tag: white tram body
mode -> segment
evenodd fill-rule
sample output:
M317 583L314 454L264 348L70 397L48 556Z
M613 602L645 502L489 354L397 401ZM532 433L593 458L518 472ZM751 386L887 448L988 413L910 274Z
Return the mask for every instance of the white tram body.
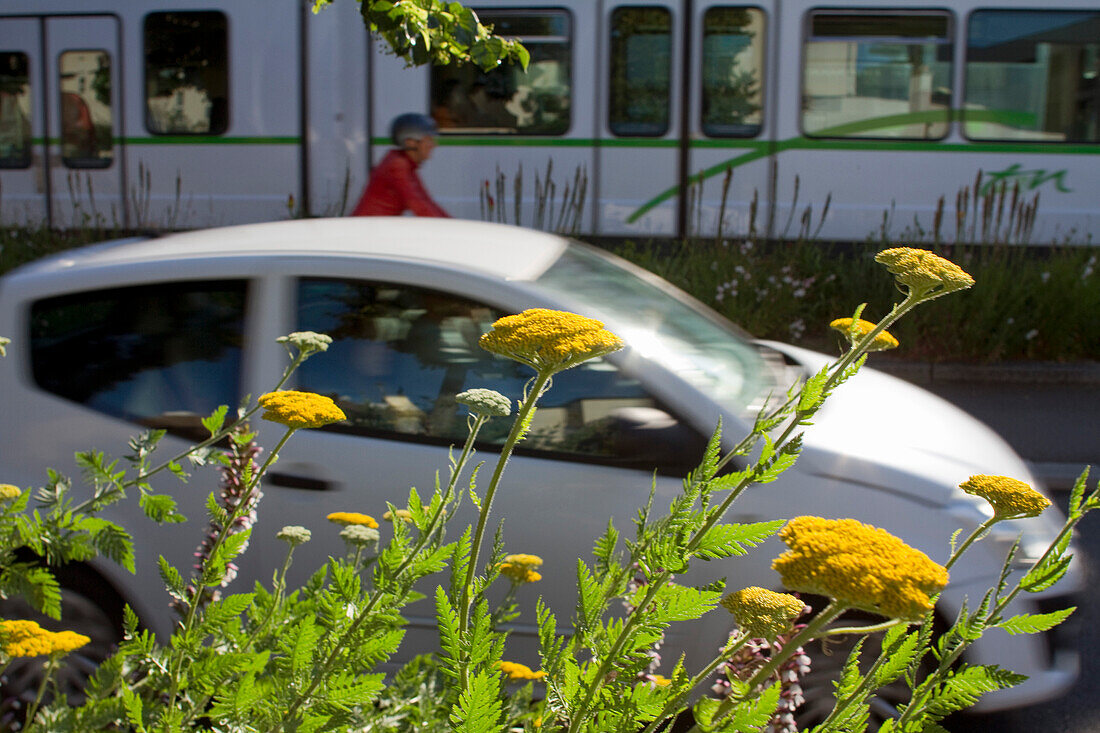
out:
M431 113L441 125L440 146L420 172L433 196L453 215L601 235L761 235L856 240L877 236L966 239L1089 243L1100 231L1100 9L1088 0L1063 0L1043 8L1014 0L895 4L858 0L826 5L803 0L763 0L742 6L710 0L551 0L541 3L486 0L470 4L502 34L521 38L533 54L527 73L506 65L487 74L471 67L408 68L365 31L355 2L343 0L314 16L307 0L172 1L7 0L0 10L0 222L164 228L195 227L351 212L371 168L388 148L388 121L404 111ZM1030 228L1020 220L1038 196L1038 216Z

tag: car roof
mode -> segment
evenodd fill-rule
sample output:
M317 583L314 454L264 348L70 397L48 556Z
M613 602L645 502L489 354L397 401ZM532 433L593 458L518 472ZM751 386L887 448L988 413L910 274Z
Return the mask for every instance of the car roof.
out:
M128 263L259 256L294 257L377 257L450 265L458 269L479 271L506 279L528 280L539 275L558 258L569 241L561 236L513 226L465 220L406 217L349 217L325 219L302 219L181 232L158 237L121 239L63 252L18 268L19 275L38 275L57 270L69 271Z

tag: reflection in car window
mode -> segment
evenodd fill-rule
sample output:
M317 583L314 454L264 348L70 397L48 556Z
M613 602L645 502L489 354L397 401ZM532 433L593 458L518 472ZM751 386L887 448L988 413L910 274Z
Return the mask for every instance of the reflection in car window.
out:
M240 363L246 283L242 281L168 283L79 293L36 301L31 309L31 362L33 378L42 389L105 413L155 427L188 429L198 427L198 421L222 404L236 407L240 396Z
M328 333L334 341L324 356L306 361L296 374L299 388L333 397L348 416L348 424L328 426L332 430L383 436L414 436L443 443L459 443L465 439L467 408L454 402L456 393L475 387L492 388L516 400L533 374L529 368L481 349L477 340L503 312L459 296L426 289L383 283L322 279L302 279L298 291L298 329ZM531 451L586 457L621 465L654 468L656 453L639 436L639 423L654 422L655 404L638 382L600 358L556 376L553 388L543 397L524 447ZM494 420L483 428L478 438L490 443L502 443L510 426L509 420ZM648 427L675 430L680 427L664 414Z
M615 321L619 334L636 351L693 384L718 403L735 412L743 412L769 391L786 388L777 384L759 352L749 341L740 337L700 305L696 308L653 284L610 257L577 243L571 243L558 260L536 279L539 286L577 305L576 310Z

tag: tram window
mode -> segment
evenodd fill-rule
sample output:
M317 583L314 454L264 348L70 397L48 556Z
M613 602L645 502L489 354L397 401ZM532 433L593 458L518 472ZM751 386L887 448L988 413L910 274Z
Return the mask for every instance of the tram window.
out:
M31 105L29 63L27 55L20 52L0 51L0 168L28 168L31 164Z
M63 163L70 168L103 168L111 165L113 158L113 123L111 79L111 57L106 51L80 50L61 53L59 61L60 117L61 129L61 155Z
M944 138L949 131L952 99L953 16L944 12L913 13L819 11L810 13L804 50L802 127L805 134L814 137L934 139Z
M971 139L992 140L1003 139L1060 142L1100 142L1100 11L978 10L971 15L967 35L966 87L963 117L965 135Z
M492 27L499 36L520 40L531 55L526 72L517 64L505 64L487 72L472 64L453 64L432 67L430 74L431 113L442 133L550 135L564 135L570 127L572 82L571 63L571 16L564 10L531 11L492 10L477 13L481 22Z
M144 27L146 127L153 134L176 134L221 135L228 129L228 60L226 15L216 11L195 12L153 12L145 17Z
M758 9L741 7L712 7L705 12L703 22L702 81L702 128L705 135L713 137L750 137L760 134L763 106L762 96L764 55L764 13Z
M671 78L671 14L667 9L648 7L619 7L611 15L609 128L616 136L663 136L669 129Z

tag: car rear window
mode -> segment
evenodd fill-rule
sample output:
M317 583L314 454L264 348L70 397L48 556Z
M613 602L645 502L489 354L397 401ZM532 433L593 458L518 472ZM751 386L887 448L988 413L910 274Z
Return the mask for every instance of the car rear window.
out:
M240 370L246 287L244 280L217 280L162 283L82 292L39 300L31 306L31 365L34 382L46 391L104 413L154 427L181 430L198 427L198 420L222 404L236 406L240 393Z

